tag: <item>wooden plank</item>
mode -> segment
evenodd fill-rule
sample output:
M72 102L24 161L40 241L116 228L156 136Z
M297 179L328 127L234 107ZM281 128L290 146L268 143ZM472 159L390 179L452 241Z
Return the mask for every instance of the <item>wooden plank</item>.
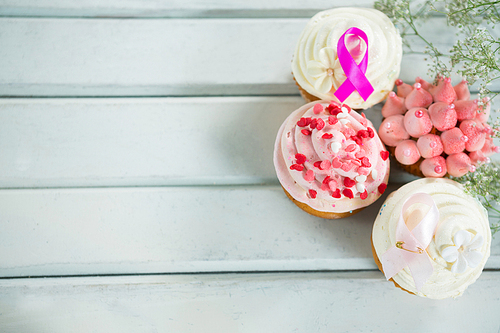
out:
M280 125L288 115L304 103L300 97L214 97L210 98L151 98L129 99L0 99L0 188L40 187L137 186L248 184L277 183L272 157L276 134ZM365 113L376 125L380 124L380 105ZM395 169L392 180L402 182L411 179Z
M9 230L0 234L0 273L2 277L23 276L197 272L298 271L376 269L372 256L370 241L372 225L383 198L353 217L335 221L325 220L306 214L288 200L279 186L220 187L196 187L76 189L0 190L0 230ZM492 245L492 255L487 264L487 268L500 268L500 237L496 237ZM386 194L397 188L392 185Z
M394 332L497 332L500 325L498 314L500 310L500 272L486 272L457 299L431 300L407 294L386 281L380 272L340 273L242 274L208 275L103 277L0 280L0 326L7 332L140 332L371 332L375 331Z
M296 41L308 19L301 18L245 19L214 19L206 20L184 19L71 19L1 18L0 23L0 72L0 96L161 96L254 95L299 94L292 78L290 64ZM426 77L427 67L422 56L408 55L403 62L401 77L411 83L417 75ZM455 36L444 26L445 22L434 18L432 22L422 28L425 35L440 31L433 39L437 46L449 48ZM491 89L498 90L500 85L493 85Z
M63 17L167 17L204 17L310 17L319 11L340 6L340 4L331 1L321 0L304 1L296 0L285 1L281 0L268 1L264 0L247 1L239 0L186 1L172 0L159 0L151 1L129 0L125 1L113 0L100 1L92 0L79 1L75 3L62 0L39 1L27 0L0 0L0 16ZM352 0L348 5L354 7L373 7L373 1L363 0Z

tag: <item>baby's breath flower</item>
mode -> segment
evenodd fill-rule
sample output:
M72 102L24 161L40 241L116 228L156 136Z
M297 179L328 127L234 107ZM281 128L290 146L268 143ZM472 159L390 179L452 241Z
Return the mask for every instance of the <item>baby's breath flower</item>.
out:
M500 172L499 165L494 162L489 163L482 163L478 165L475 172L471 173L471 172L461 177L451 177L464 186L466 192L477 198L489 212L490 221L494 221L491 225L492 234L500 230Z

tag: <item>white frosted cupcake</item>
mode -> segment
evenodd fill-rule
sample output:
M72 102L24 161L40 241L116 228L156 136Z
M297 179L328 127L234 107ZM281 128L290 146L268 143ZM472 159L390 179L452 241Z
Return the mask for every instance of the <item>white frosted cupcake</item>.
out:
M360 64L366 53L368 52L366 73L364 73L374 90L365 102L356 89L344 102L352 108L359 109L366 109L383 100L393 88L395 81L399 74L402 55L402 43L400 35L388 17L378 10L365 8L337 8L320 12L311 19L304 29L298 41L292 61L292 70L295 80L301 91L303 97L309 102L316 100L332 100L340 102L334 94L346 79L343 67L337 53L339 40L349 28L357 28L365 32L368 42L368 48L364 39L348 34L345 39L346 47L356 63Z
M464 192L460 184L452 180L441 178L424 178L407 184L391 194L384 203L374 223L372 236L373 254L378 267L398 287L415 295L435 299L454 298L460 296L470 284L474 283L480 275L490 254L491 234L486 210L476 199Z

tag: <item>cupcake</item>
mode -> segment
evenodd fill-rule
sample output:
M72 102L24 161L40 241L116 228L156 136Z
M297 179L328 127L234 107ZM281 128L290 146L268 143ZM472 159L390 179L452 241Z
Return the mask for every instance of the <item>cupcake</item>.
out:
M280 127L275 144L274 155L274 163L278 178L286 194L298 207L315 216L331 219L342 218L353 214L377 200L386 188L389 175L389 154L380 140L372 124L364 115L351 110L349 106L332 102L320 101L307 104L292 113Z
M308 102L316 100L331 100L344 103L355 109L366 109L382 101L393 88L395 79L399 76L402 53L402 41L398 32L387 16L378 10L363 8L337 8L320 12L313 17L306 26L298 41L292 61L292 73L304 99ZM349 68L360 69L359 76L354 75L348 78L345 73L349 72ZM356 87L350 86L352 82Z
M409 183L389 195L381 208L373 226L372 241L373 256L380 270L398 287L412 294L433 299L441 299L460 296L470 284L474 283L480 275L490 254L491 234L487 212L477 200L464 192L462 186L457 182L443 178L424 178Z
M490 110L490 104L488 100L470 100L470 93L465 80L452 87L450 78L441 78L437 86L432 85L418 77L413 86L396 79L397 92L390 93L382 109L382 114L385 118L381 124L378 132L381 139L403 169L417 176L426 177L462 176L469 172L474 172L477 164L481 162L489 162L489 157L500 149L493 145L492 136L493 132L487 123Z

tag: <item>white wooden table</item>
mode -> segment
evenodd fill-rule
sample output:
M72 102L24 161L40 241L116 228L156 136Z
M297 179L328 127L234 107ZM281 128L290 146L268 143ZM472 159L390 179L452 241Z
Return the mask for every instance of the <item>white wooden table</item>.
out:
M424 299L404 293L386 281L373 262L370 245L371 226L382 200L352 218L332 221L311 217L294 206L281 191L272 164L272 150L277 129L288 114L303 104L291 76L290 63L295 42L309 17L321 10L344 4L340 1L192 1L144 0L68 1L0 0L0 332L454 332L498 332L500 327L500 236L495 237L485 273L459 299L438 301ZM414 54L404 57L401 77L407 82L426 74L426 65ZM412 179L393 166L390 191ZM436 38L438 45L449 44L454 34L445 29ZM443 18L435 17L429 25L428 32L443 26ZM376 124L380 122L379 105L367 114ZM351 5L372 6L372 1L357 0Z

